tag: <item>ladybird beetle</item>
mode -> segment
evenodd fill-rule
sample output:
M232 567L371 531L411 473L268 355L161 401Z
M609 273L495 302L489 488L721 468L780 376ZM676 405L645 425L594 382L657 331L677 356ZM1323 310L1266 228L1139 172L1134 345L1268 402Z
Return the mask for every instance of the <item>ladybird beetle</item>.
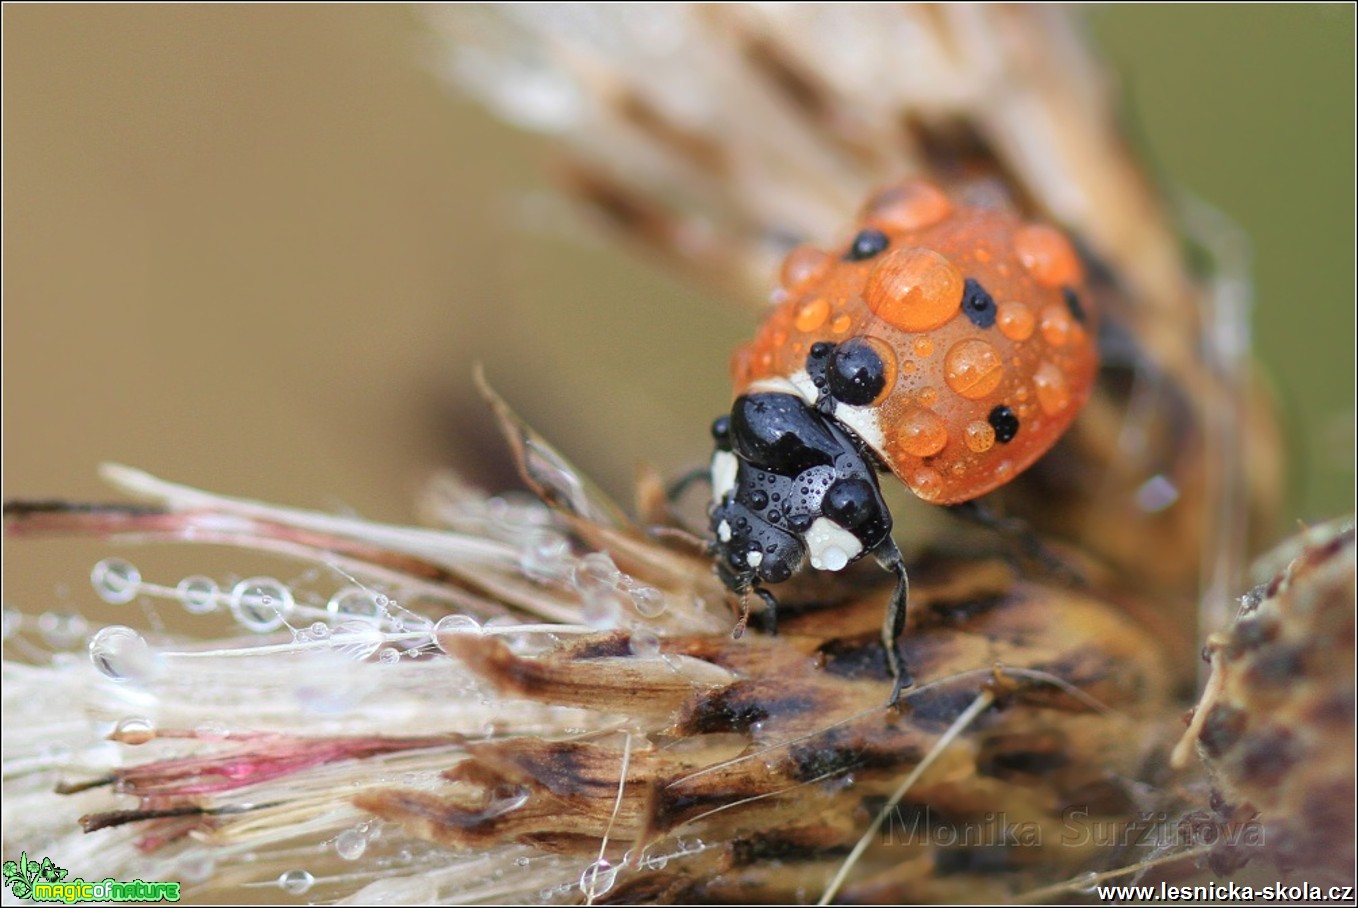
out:
M922 500L943 506L969 502L1015 478L1056 443L1089 396L1098 365L1093 313L1083 289L1082 265L1070 242L1054 227L1023 221L1006 211L966 204L929 183L913 180L880 191L865 207L857 234L836 253L799 246L784 261L774 307L753 341L737 350L731 365L735 398L730 412L712 423L715 451L711 464L710 548L723 584L741 598L753 593L765 600L770 627L778 604L765 585L785 581L805 566L833 573L869 554L898 578L885 618L881 637L894 683L891 705L911 682L900 648L909 582L876 474L889 469Z

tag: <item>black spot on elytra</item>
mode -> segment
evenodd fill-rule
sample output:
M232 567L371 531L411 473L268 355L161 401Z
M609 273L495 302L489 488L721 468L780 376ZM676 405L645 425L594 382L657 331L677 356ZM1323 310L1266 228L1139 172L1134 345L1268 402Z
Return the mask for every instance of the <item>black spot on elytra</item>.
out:
M1069 286L1062 287L1062 295L1065 303L1072 317L1081 324L1085 324L1087 320L1087 314L1080 299L1075 291Z
M889 245L889 239L882 231L872 228L867 228L860 231L854 238L848 250L843 257L845 261L862 261L873 257L884 251Z
M985 329L992 327L996 320L997 307L991 294L983 288L979 282L968 277L964 284L964 291L961 309L965 315L978 327Z
M998 405L989 412L987 420L995 431L997 442L1007 443L1013 440L1020 428L1020 421L1012 409L1005 405Z

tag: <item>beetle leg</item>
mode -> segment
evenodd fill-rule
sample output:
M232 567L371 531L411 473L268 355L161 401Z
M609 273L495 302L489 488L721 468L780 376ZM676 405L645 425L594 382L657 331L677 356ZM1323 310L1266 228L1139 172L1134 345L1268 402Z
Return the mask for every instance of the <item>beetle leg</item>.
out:
M1085 585L1085 579L1073 566L1065 561L1044 543L1030 524L1019 518L1002 516L978 498L970 501L945 506L948 511L958 517L995 532L1012 549L1018 549L1020 554L1049 574L1066 582L1079 586Z
M888 538L876 554L879 565L897 575L896 587L885 614L882 630L882 640L888 668L894 680L893 690L887 705L894 708L903 690L912 685L913 681L901 648L900 638L904 629L907 609L909 588L908 578L901 553L894 541Z
M710 483L710 467L706 466L692 467L669 483L666 489L665 496L670 505L675 505L694 483L705 482Z

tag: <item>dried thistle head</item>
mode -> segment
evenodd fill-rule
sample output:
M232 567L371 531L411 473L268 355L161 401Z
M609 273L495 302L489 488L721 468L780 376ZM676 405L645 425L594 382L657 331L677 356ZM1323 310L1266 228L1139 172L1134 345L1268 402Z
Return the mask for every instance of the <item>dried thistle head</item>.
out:
M1258 816L1266 838L1264 853L1277 866L1345 878L1354 868L1355 779L1354 734L1355 536L1351 518L1310 529L1260 563L1270 578L1248 593L1232 626L1210 637L1205 656L1210 659L1211 673L1191 724L1176 753L1176 762L1187 763L1189 747L1194 747L1211 772L1218 794L1219 813L1228 818Z
M104 629L90 643L91 662L8 668L7 712L32 723L34 738L7 743L12 764L41 751L63 730L24 712L36 686L56 687L134 758L127 766L94 735L11 782L11 796L50 802L53 777L68 803L15 833L67 855L80 837L51 819L78 813L103 873L194 877L211 861L200 891L273 876L287 892L316 886L316 895L454 900L736 900L815 897L831 888L849 898L959 899L981 890L1002 897L1103 869L1110 841L1128 838L1167 743L1159 729L1172 701L1163 648L1124 613L1093 594L1024 575L1012 562L988 554L940 553L918 566L907 651L920 679L897 713L883 706L890 683L876 630L887 591L870 575L807 591L778 636L729 637L731 616L705 558L626 519L553 450L497 403L527 481L551 507L497 504L460 485L443 483L431 507L450 531L387 527L212 496L117 467L107 476L155 504L149 508L10 507L10 532L89 531L120 537L238 544L311 557L350 582L326 603L299 585L252 577L224 593L200 578L173 589L149 583L124 564L105 564L98 578L106 597L169 596L196 610L223 609L263 637L180 650L125 628ZM372 850L356 873L345 865Z

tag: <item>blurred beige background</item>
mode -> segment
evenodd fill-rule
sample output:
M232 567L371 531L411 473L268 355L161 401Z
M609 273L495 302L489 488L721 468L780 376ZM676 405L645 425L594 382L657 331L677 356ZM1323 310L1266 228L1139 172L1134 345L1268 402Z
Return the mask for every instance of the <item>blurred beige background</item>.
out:
M473 362L484 362L493 383L572 458L616 492L625 492L633 463L644 458L672 471L706 458L706 423L725 399L727 354L754 323L734 306L697 294L600 243L572 241L536 227L523 197L543 188L548 149L499 125L437 82L414 13L400 8L357 6L4 6L4 496L107 498L94 467L111 459L217 491L403 521L427 472L449 463L496 487L511 480L486 413L469 393ZM1353 7L1108 7L1091 10L1092 26L1128 90L1129 121L1162 173L1233 215L1257 245L1257 345L1284 399L1297 461L1291 517L1320 518L1352 508L1354 443ZM54 596L82 609L94 599L80 578L104 545L6 543L5 604L38 611Z

